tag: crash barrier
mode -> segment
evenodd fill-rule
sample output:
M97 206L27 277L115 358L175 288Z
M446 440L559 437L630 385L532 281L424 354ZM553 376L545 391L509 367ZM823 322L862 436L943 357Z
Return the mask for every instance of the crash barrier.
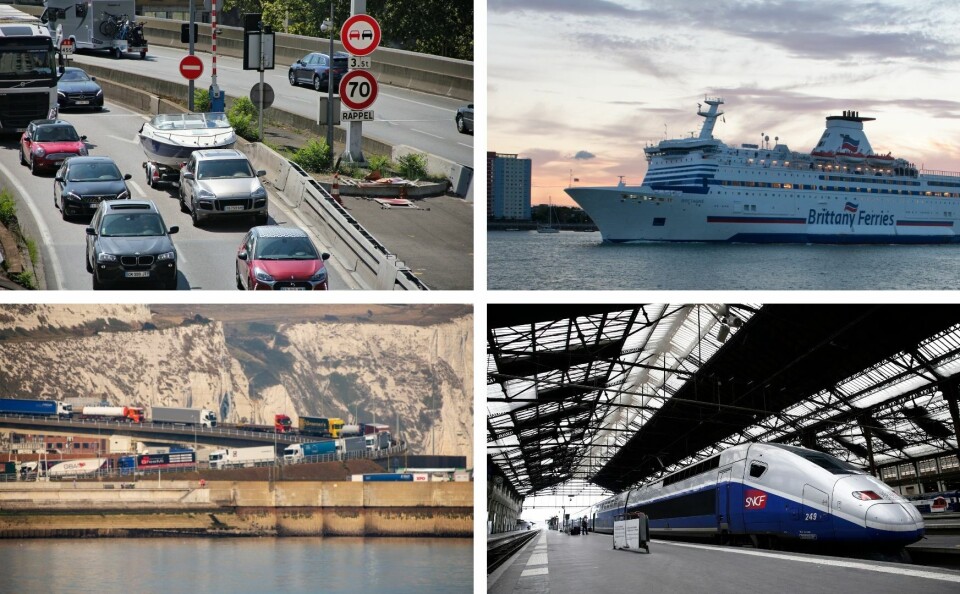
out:
M344 272L348 273L361 288L387 290L428 290L427 286L384 245L371 234L324 190L321 185L298 166L261 143L251 143L240 138L235 147L247 154L255 168L277 173L275 179L268 179L290 207L308 219L321 241L331 252ZM151 113L184 111L183 107L167 98L186 96L186 85L169 81L162 81L124 73L97 66L86 65L88 73L98 76L98 81L112 99ZM106 78L115 76L133 84L124 84ZM161 92L164 96L154 94L154 90Z
M381 47L373 54L371 71L380 83L469 101L473 100L473 62ZM329 53L329 39L309 37L282 33L275 33L275 63L277 68L284 69L310 52ZM136 20L144 24L143 33L149 44L166 46L186 49L187 45L180 41L181 26L185 21L142 16L138 16ZM243 58L243 28L218 25L217 54ZM198 38L195 44L196 51L209 52L211 44L210 23L198 23ZM43 10L42 6L18 6L19 10L39 16ZM334 52L345 51L341 43L334 41Z

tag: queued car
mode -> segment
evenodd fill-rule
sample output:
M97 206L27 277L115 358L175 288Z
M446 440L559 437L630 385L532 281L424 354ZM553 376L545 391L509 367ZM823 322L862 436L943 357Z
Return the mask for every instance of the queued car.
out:
M59 109L76 107L81 108L92 108L96 110L103 110L104 96L102 89L94 77L89 76L83 69L75 67L65 67L62 76L57 82L58 102Z
M191 214L194 226L200 226L209 218L220 217L253 216L257 225L266 224L268 216L267 193L259 178L266 174L265 170L255 170L247 157L237 149L207 149L193 152L180 172L179 195L181 209Z
M237 253L236 268L237 288L243 290L328 290L328 275L324 263L331 256L327 252L319 253L306 232L300 228L273 225L253 227L245 236Z
M328 91L327 85L329 80L329 73L331 69L331 61L328 54L313 52L298 60L290 66L288 73L288 79L291 85L296 86L309 83L316 91ZM333 57L332 62L334 93L338 92L340 81L348 69L348 54L343 52L336 52Z
M457 129L461 134L473 134L474 130L474 108L473 104L469 104L458 108L455 118Z
M155 204L147 200L114 200L101 202L86 232L86 269L93 274L93 289L102 289L129 282L146 282L163 289L177 289L177 254L170 236L180 229L176 226L167 228Z
M79 135L73 125L68 122L57 119L32 120L21 136L19 149L20 157L20 163L30 167L32 174L36 175L42 170L56 170L66 158L73 156L86 156L88 152L85 142L86 136Z
M112 158L104 156L77 156L65 160L56 174L54 184L54 204L60 210L64 221L73 216L90 216L95 212L101 202L108 200L122 200L130 198L130 191L125 181L131 179L131 174L122 174Z

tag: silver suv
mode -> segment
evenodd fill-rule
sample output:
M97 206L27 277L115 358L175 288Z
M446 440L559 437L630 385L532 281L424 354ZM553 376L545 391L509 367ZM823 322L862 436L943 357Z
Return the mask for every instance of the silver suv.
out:
M194 226L199 226L210 217L231 216L253 216L256 225L266 225L268 216L267 194L259 178L265 174L265 170L254 170L246 155L235 149L211 149L194 151L180 172L179 195L181 209L191 214Z

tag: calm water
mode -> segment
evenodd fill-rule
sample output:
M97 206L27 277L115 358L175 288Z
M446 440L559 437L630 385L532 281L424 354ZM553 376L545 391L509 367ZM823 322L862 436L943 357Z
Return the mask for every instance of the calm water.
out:
M600 232L562 232L558 234L540 234L535 231L489 231L488 236L488 288L492 290L592 290L615 289L653 290L955 290L960 288L960 245L934 246L853 246L698 244L602 244Z
M159 539L21 540L0 540L0 592L37 593L55 592L139 593L219 592L232 593L378 593L401 594L473 593L473 548L472 539L354 538L290 538Z

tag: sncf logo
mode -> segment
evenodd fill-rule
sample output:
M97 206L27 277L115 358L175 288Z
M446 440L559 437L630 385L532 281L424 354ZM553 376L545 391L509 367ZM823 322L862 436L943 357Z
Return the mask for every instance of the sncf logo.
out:
M745 509L765 509L767 501L767 494L762 491L751 489L747 489L745 496Z

